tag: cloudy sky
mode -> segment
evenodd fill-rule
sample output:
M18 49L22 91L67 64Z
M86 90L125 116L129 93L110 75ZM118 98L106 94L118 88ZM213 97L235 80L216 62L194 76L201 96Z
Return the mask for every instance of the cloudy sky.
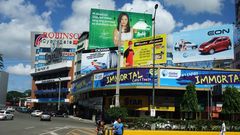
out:
M137 12L146 12L152 14L156 3L160 5L157 11L156 24L156 33L165 33L170 34L174 32L183 31L208 27L214 25L234 23L235 19L235 13L234 0L160 0L156 1L150 0L0 0L0 53L3 53L4 57L5 68L4 70L10 73L8 90L18 90L23 91L31 88L30 65L30 32L33 31L78 32L89 31L89 17L91 8L96 8Z

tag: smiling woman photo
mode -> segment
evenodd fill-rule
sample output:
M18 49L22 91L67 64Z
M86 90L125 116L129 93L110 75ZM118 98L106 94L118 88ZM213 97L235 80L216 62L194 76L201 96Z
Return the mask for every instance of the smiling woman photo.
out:
M114 36L113 38L115 46L118 46L119 42L118 39L119 41L119 36L120 26L121 24L121 43L122 45L124 41L127 40L131 40L133 37L133 30L134 29L130 28L130 23L129 19L130 21L128 14L123 12L118 16L117 24L118 22L117 26L118 27L114 29Z

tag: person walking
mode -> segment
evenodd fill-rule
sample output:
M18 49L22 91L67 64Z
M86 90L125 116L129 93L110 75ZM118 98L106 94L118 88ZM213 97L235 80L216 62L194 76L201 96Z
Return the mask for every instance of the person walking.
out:
M226 126L224 122L224 120L221 127L220 135L225 135L226 130Z
M96 129L97 135L105 135L106 127L105 126L105 122L101 120L100 120L98 124Z
M121 120L121 117L118 117L117 119L117 123L116 121L113 126L114 134L115 135L123 135L124 128L123 124Z

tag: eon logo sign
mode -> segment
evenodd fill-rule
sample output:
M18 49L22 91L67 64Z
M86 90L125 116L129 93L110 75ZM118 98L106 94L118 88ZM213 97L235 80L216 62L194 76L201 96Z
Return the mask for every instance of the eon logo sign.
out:
M230 29L218 29L220 30L216 30L208 31L207 35L208 34L209 36L218 35L225 34L226 33L230 33Z

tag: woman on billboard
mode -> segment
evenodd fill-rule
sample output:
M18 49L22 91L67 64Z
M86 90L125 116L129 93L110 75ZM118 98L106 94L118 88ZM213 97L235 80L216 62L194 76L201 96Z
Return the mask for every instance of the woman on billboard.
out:
M131 28L130 27L130 23L129 19L130 21L128 14L123 12L118 16L117 28L114 31L114 36L113 38L115 46L118 46L119 42L118 44L119 37L120 25L121 27L121 45L123 45L124 41L127 40L131 40L133 38L133 34L134 30Z

